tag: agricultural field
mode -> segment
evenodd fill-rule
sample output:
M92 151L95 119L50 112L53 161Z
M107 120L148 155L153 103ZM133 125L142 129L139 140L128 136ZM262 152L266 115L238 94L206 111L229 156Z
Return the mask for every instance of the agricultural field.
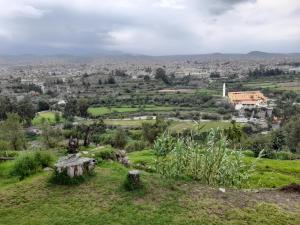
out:
M194 121L173 121L170 126L169 129L172 131L176 132L180 132L186 129L195 129L198 127L202 127L202 131L208 131L212 129L220 128L221 129L227 128L232 124L228 121L202 121L198 122Z
M268 81L262 81L248 82L242 85L245 87L248 87L253 89L258 88L274 90L289 91L293 91L299 94L300 94L300 85L299 81L295 80L297 81L278 82Z
M56 123L55 116L55 112L53 111L45 111L37 113L36 117L32 120L32 124L36 126L36 125L40 125L44 122L47 122L52 125ZM60 117L60 121L62 122L64 120L61 115L63 114L59 113Z
M110 107L90 107L88 110L89 113L93 116L98 116L105 115L113 113L126 113L144 111L156 112L163 111L171 111L175 109L175 107L169 106L161 106L147 105L143 108L133 107L123 106L125 107L114 107L108 108Z
M143 120L145 119L139 119L135 120L131 119L106 119L104 120L105 124L109 125L118 126L140 127L142 126L142 123L146 122L153 123L156 121L152 119Z

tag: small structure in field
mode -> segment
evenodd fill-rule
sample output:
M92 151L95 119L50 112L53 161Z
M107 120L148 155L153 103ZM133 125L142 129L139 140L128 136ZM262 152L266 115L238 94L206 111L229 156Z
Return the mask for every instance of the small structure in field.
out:
M55 169L58 174L66 172L67 174L70 178L82 176L86 174L89 174L94 168L96 164L97 163L95 159L91 158L80 157L80 155L78 154L72 154L65 157L60 158L56 164L55 165Z

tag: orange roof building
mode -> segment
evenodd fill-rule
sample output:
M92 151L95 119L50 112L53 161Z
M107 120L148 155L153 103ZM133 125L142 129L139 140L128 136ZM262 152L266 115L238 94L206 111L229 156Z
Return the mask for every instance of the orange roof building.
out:
M242 108L242 106L254 106L265 105L267 102L268 98L263 95L260 91L245 91L243 92L228 92L228 97L231 103L235 105L237 109L238 108Z

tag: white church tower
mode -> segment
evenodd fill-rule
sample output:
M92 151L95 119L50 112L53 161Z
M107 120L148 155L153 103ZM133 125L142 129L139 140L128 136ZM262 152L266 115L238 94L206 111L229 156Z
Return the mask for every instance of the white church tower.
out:
M227 84L223 83L223 97L226 97L226 85Z

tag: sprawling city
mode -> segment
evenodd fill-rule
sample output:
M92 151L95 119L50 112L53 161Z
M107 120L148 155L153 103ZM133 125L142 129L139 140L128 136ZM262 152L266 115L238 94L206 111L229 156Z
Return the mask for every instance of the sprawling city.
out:
M300 2L293 0L278 1L264 0L198 0L118 0L111 2L91 0L57 1L13 0L9 2L0 0L0 225L25 224L79 224L147 224L300 224Z

